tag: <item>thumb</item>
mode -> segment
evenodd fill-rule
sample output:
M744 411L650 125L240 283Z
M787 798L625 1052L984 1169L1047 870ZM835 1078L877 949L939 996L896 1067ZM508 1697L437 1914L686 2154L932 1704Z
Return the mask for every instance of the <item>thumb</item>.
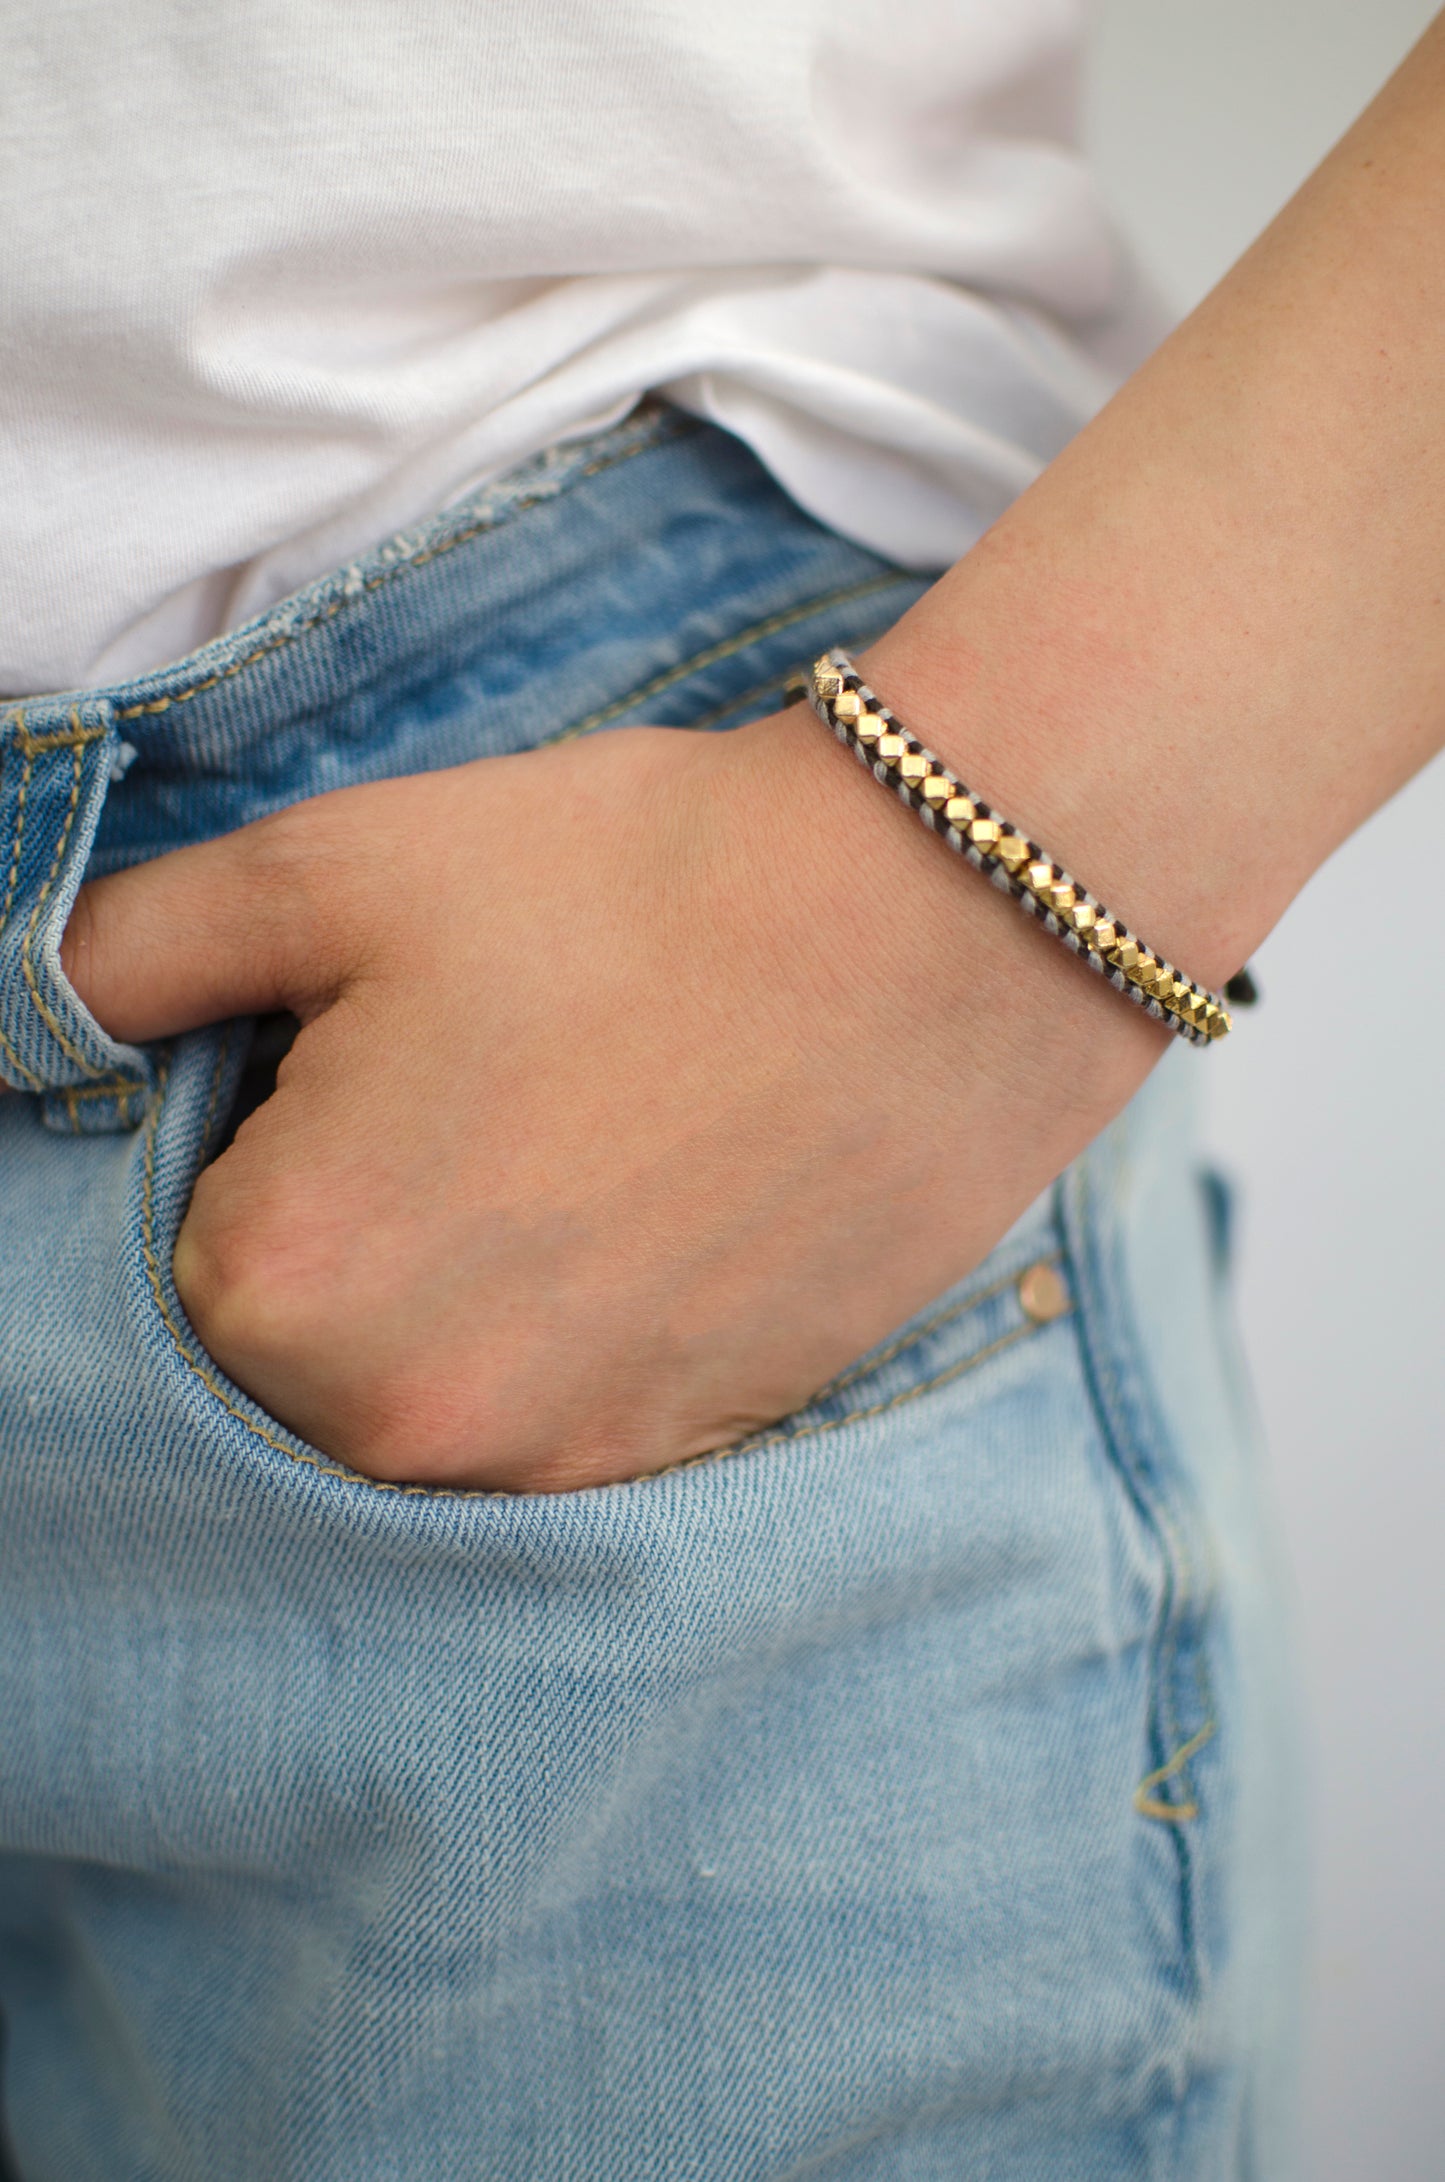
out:
M314 843L300 805L207 843L187 847L82 886L61 943L61 966L84 1004L112 1037L127 1043L145 1042L236 1016L288 1009L306 1019L331 1002L341 981L333 944L322 944Z

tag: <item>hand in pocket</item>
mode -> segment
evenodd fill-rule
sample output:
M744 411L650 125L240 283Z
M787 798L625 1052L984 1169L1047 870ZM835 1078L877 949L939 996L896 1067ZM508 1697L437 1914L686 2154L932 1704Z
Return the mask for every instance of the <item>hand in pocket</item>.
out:
M883 800L800 711L719 737L642 728L328 795L84 888L65 939L65 968L99 1019L118 1038L148 1040L237 1014L289 1007L303 1022L275 1089L200 1180L176 1247L176 1287L201 1339L236 1382L311 1444L377 1478L555 1491L625 1478L720 1445L780 1416L980 1259L1035 1194L1126 1100L1164 1041Z

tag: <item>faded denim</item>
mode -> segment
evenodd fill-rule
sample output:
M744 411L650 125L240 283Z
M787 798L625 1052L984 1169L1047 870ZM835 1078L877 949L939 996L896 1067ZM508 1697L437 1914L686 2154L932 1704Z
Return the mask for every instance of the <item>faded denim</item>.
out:
M1202 2182L1285 2172L1299 1782L1275 1573L1224 1302L1225 1201L1191 1148L1189 1100L1206 1058L1174 1052L1139 1099L968 1279L781 1425L726 1454L644 1482L554 1498L412 1491L360 1481L268 1419L203 1353L170 1284L170 1248L196 1174L225 1125L250 1034L238 1025L143 1053L105 1038L61 978L56 943L83 869L108 870L341 783L449 764L631 719L721 728L776 706L785 676L831 642L866 643L920 586L804 517L727 436L653 405L596 440L561 449L190 659L122 689L11 707L0 718L0 1070L26 1095L0 1100L0 1920L5 2122L22 2182L863 2182ZM1041 1263L1056 1270L1067 1310L1029 1315Z

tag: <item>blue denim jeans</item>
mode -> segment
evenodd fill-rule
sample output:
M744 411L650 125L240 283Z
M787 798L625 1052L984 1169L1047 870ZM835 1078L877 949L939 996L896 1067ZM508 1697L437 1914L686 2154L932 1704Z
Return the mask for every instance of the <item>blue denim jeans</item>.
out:
M597 439L557 451L182 663L124 688L11 707L0 719L0 1068L23 1095L0 1099L0 1979L5 2129L22 2182L724 2182L789 2177L1081 2182L1279 2176L1286 2163L1298 1784L1270 1549L1223 1301L1224 1200L1191 1148L1192 1053L1173 1053L1130 1109L966 1279L779 1425L724 1454L642 1482L555 1497L415 1490L361 1480L299 1441L226 1379L189 1327L169 1276L173 1236L234 1099L250 1033L235 1025L141 1052L109 1041L63 980L56 947L79 877L152 855L338 784L456 763L633 720L718 729L777 706L785 677L830 642L866 642L920 586L799 513L736 441L653 405Z

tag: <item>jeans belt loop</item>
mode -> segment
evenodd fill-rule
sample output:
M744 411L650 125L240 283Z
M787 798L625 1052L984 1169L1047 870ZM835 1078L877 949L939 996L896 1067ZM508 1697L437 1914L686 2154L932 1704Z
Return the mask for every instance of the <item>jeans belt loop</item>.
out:
M64 1133L99 1133L135 1128L143 1117L156 1081L155 1062L146 1053L108 1038L82 1004L61 969L58 948L85 869L109 785L121 769L122 747L109 700L83 697L71 699L44 698L0 711L0 1074L15 1090L40 1096L45 1125Z

